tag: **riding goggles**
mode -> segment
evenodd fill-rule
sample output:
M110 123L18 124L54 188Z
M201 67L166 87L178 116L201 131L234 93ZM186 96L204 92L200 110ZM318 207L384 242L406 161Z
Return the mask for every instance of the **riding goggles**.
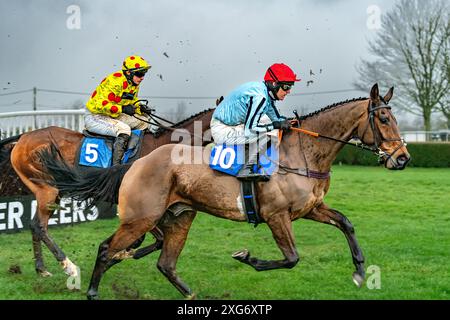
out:
M144 77L147 72L147 70L142 70L140 71L134 71L132 74L132 75L137 77L140 78Z
M290 84L282 83L281 82L280 87L282 90L287 92L287 91L291 90L291 89L293 86L293 84Z

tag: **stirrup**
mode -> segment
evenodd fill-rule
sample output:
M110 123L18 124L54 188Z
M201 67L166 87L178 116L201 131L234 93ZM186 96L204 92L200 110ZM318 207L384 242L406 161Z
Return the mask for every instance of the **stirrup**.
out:
M240 170L236 177L237 179L242 180L261 181L268 181L270 180L270 176L268 175L255 172L252 170L253 164L248 164Z

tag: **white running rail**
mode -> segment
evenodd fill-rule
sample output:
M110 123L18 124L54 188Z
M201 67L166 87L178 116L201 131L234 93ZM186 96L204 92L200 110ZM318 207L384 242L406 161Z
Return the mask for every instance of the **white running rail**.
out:
M24 111L0 113L0 139L4 139L13 136L26 132L51 126L57 126L81 132L84 127L84 117L85 109L80 109L78 110L50 110L28 111Z

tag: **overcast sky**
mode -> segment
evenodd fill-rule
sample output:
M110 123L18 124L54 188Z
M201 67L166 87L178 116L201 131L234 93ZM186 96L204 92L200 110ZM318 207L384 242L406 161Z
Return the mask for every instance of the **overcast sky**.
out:
M48 0L34 1L0 1L0 94L35 88L82 92L91 92L106 75L119 69L124 58L133 54L141 55L153 66L141 86L141 95L179 97L214 97L227 94L234 88L247 81L262 80L267 67L276 62L283 62L291 66L302 80L280 106L283 114L288 114L292 108L313 110L345 99L368 95L370 88L365 92L354 91L350 92L313 95L309 93L353 88L352 83L357 77L355 66L361 58L368 58L368 42L379 30L368 26L375 13L367 9L375 4L382 14L394 6L395 0L287 0L275 1L215 0L107 1L103 0L75 1ZM181 100L186 101L189 114L214 106L214 99L150 99L160 113L171 112ZM66 107L78 99L86 101L89 96L53 94L38 92L37 103L40 110ZM27 92L23 94L0 96L0 112L32 109L32 93ZM80 10L78 29L76 12L67 9L73 4ZM383 94L391 84L380 84Z

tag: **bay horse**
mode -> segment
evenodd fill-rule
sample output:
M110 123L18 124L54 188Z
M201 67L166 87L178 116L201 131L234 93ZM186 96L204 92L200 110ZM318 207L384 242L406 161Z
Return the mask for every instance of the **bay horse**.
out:
M332 105L310 114L300 117L301 129L317 133L330 139L319 138L299 132L300 128L292 128L285 132L279 144L279 156L278 171L271 176L270 181L257 183L257 199L261 218L268 226L284 258L279 260L263 260L252 256L248 250L237 251L232 257L260 271L282 268L292 268L300 261L292 229L292 221L301 218L310 219L335 226L343 232L347 240L356 270L353 274L353 282L360 287L365 279L364 258L351 223L341 212L326 205L323 200L330 187L330 172L332 164L343 145L342 141L358 138L366 146L376 151L387 169L404 169L411 158L400 135L395 118L387 104L393 95L392 87L384 97L379 96L378 85L374 84L370 92L370 98L359 98ZM123 175L121 184L98 189L94 198L98 200L115 188L119 188L118 211L121 223L116 232L100 244L87 295L89 299L98 299L98 288L103 274L113 265L119 262L121 254L142 235L158 226L164 233L163 247L156 266L185 298L195 297L192 290L176 273L177 260L184 246L190 226L198 211L239 222L246 222L246 216L242 209L239 181L234 177L212 170L207 163L195 164L172 161L180 146L169 144L160 147L132 164L126 173L108 169L97 172L93 177L84 176L56 157L47 155L56 152L55 147L50 151L44 149L41 158L48 175L54 178L49 183L55 184L63 193L79 194L83 187L94 182L99 186L113 175ZM168 210L175 202L190 206L192 210L176 216ZM209 148L183 146L183 150L189 154L199 149L203 152Z
M76 276L76 265L71 261L50 236L48 232L48 222L55 209L55 204L58 204L60 199L58 190L52 186L36 178L42 176L41 165L36 157L36 152L53 144L57 145L64 160L73 165L83 137L82 133L59 127L53 126L33 131L0 142L0 157L3 158L3 164L10 160L13 168L22 181L34 195L37 201L37 211L30 225L31 230L36 273L42 276L52 276L45 266L42 255L42 241L47 247L68 275ZM176 142L172 138L180 139L182 143L193 143L204 138L206 142L210 139L209 127L212 114L215 109L211 108L194 115L170 127L160 127L156 134L145 132L142 142L141 155L145 155L162 145ZM143 249L135 258L141 257L153 251L161 248L162 240L162 232L156 227L152 232L156 239L156 243ZM176 131L176 137L172 133L175 128L180 130ZM139 240L134 246L140 245ZM142 236L140 243L144 240ZM16 143L11 146L11 142Z

